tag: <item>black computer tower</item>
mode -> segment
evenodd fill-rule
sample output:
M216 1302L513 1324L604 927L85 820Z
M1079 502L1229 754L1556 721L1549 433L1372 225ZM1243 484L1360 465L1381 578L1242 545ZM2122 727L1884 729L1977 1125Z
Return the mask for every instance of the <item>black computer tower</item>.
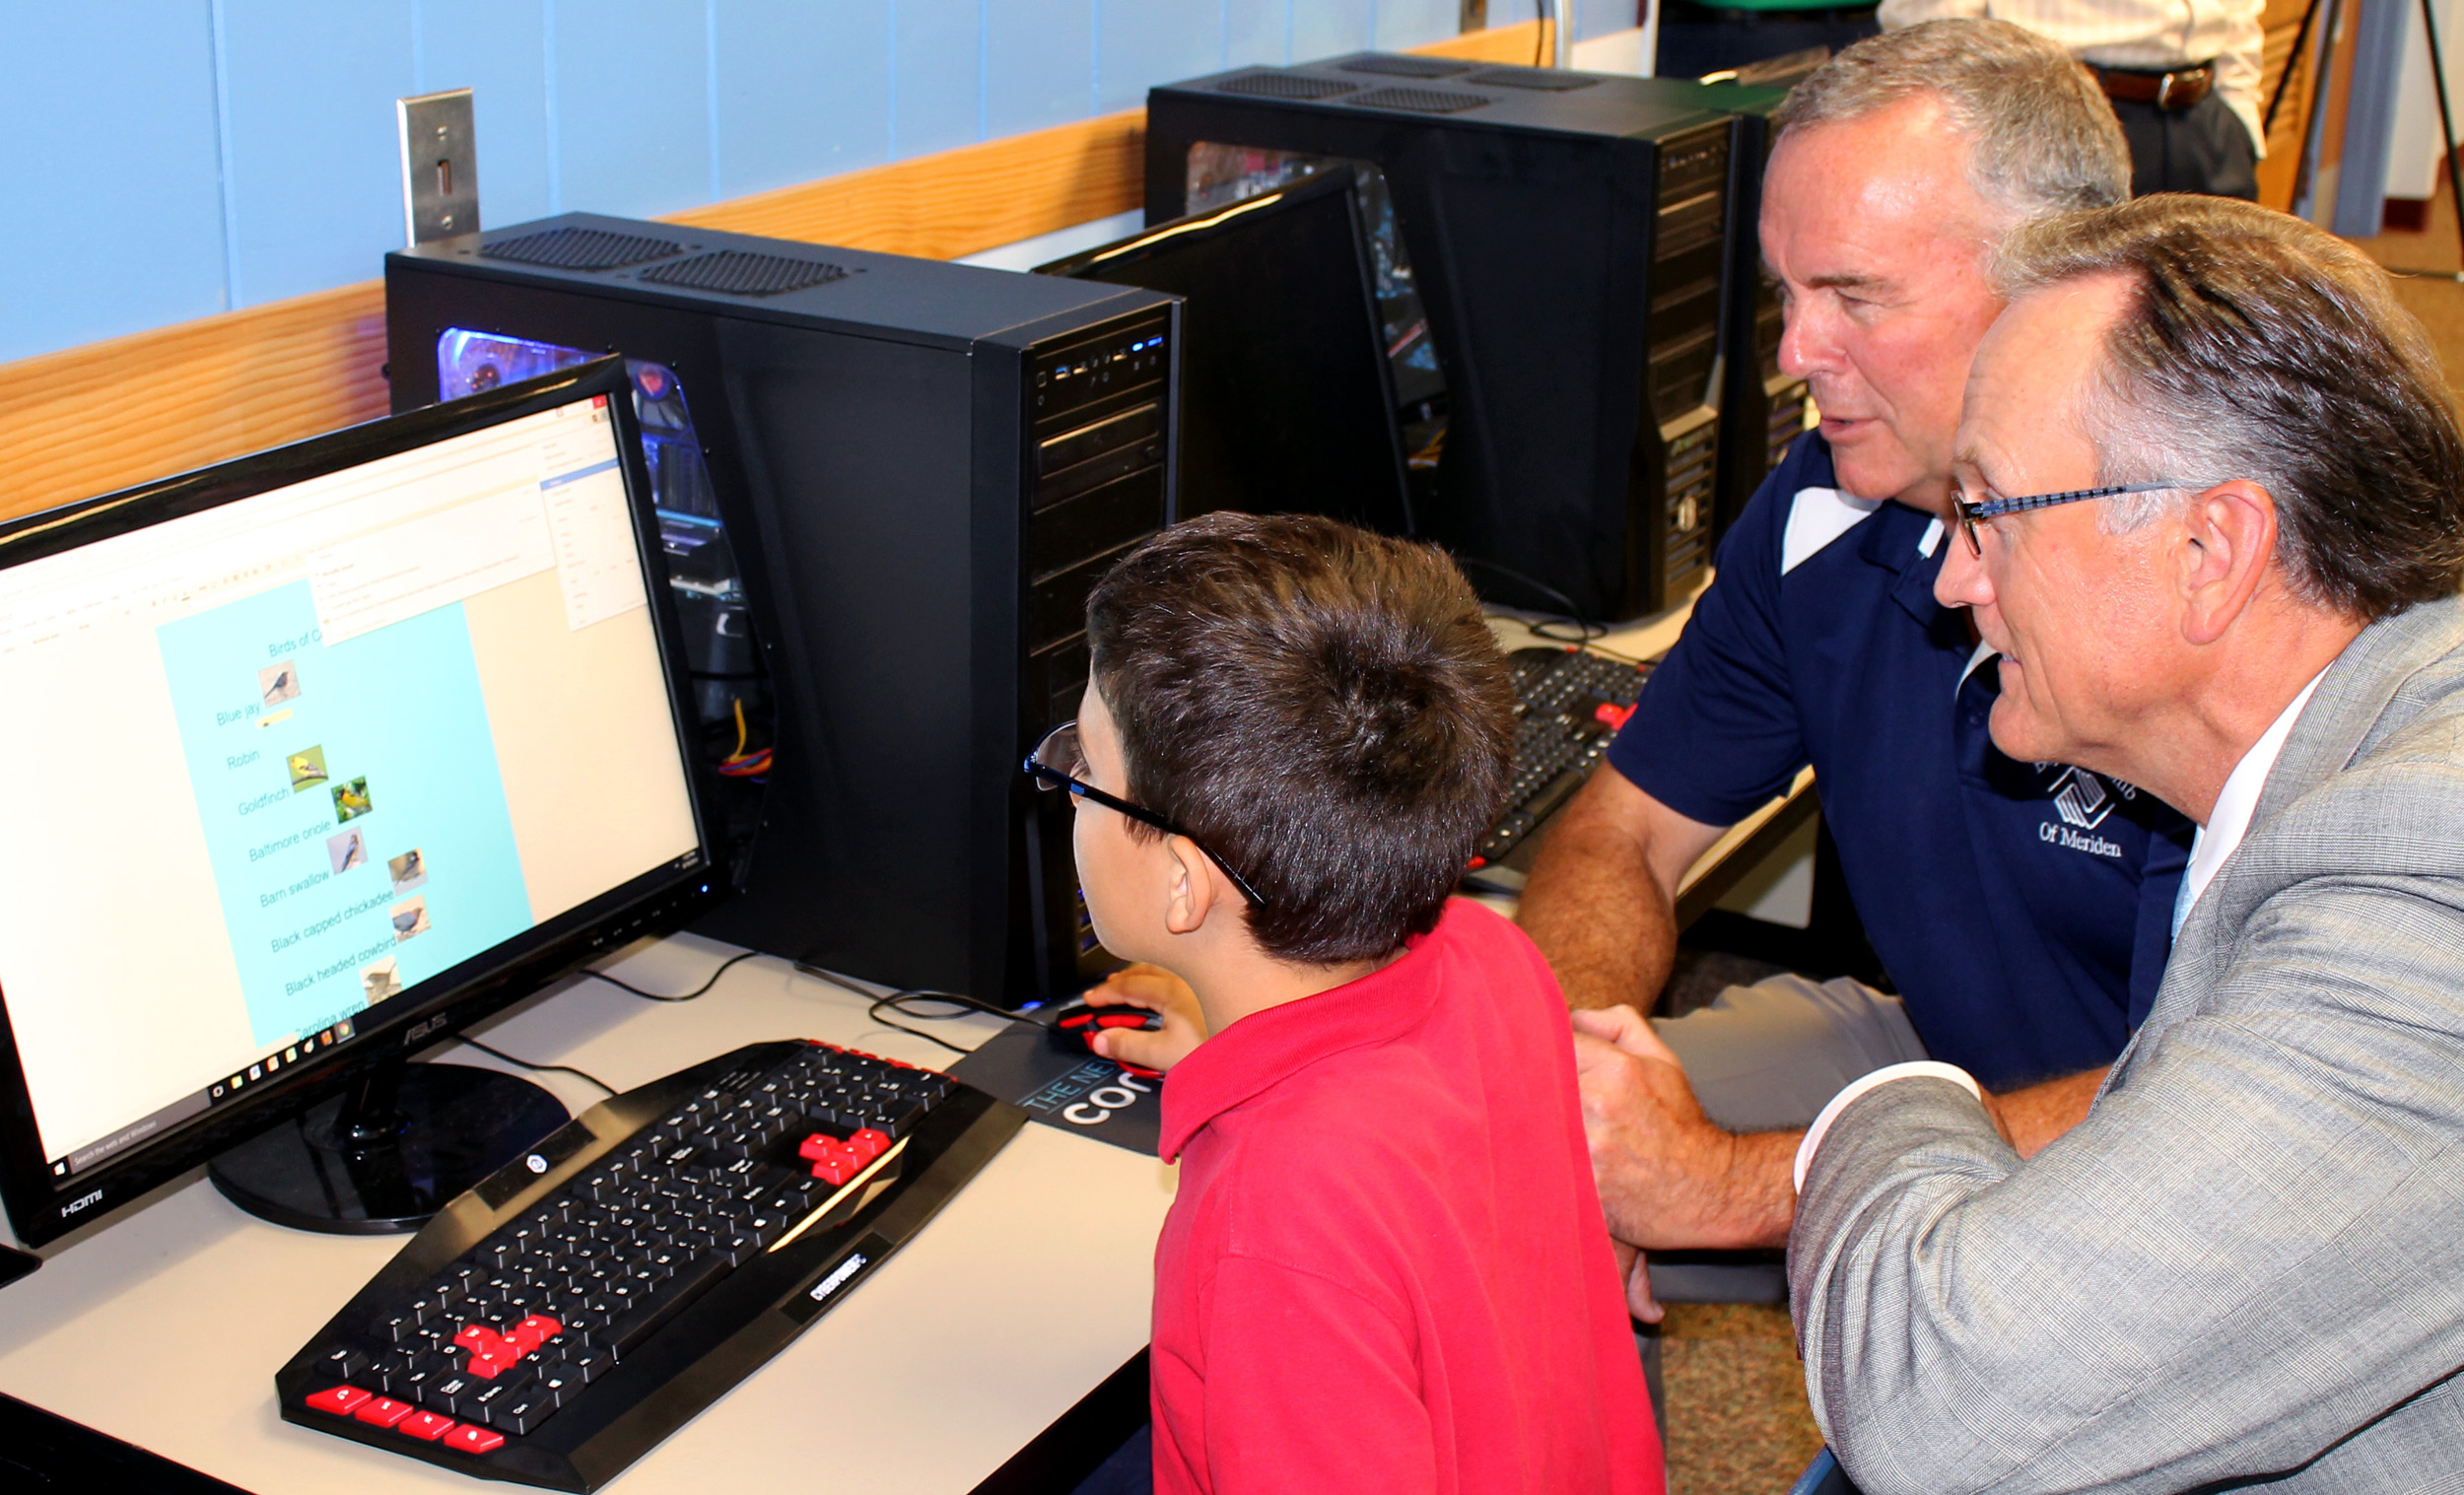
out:
M1805 380L1785 374L1778 366L1784 316L1778 290L1762 269L1758 233L1762 181L1772 142L1770 117L1787 96L1786 88L1721 84L1703 87L1713 105L1734 112L1740 120L1733 166L1733 211L1739 229L1732 237L1732 266L1725 341L1721 458L1713 536L1715 544L1804 429L1810 391Z
M1644 615L1679 598L1708 564L1721 424L1721 336L1731 275L1733 120L1698 84L1365 53L1288 69L1250 68L1154 89L1148 99L1144 204L1150 226L1191 207L1195 148L1249 147L1268 174L1299 157L1373 164L1384 176L1443 371L1448 411L1435 494L1419 514L1421 532L1455 549L1484 592L1498 600L1608 619Z
M1046 729L1074 715L1087 671L1083 600L1111 559L1172 518L1179 303L1151 292L580 213L397 251L386 258L389 375L397 410L534 370L525 360L614 350L637 362L639 393L689 401L691 442L666 467L699 455L712 526L654 476L672 582L685 591L738 597L758 649L702 673L768 711L770 757L728 755L751 804L734 862L739 894L698 927L714 936L888 985L956 991L1012 1005L1076 989L1110 962L1088 933L1076 888L1064 796L1035 791L1019 768ZM715 531L732 551L742 585L730 594L702 540ZM732 724L705 707L717 742Z

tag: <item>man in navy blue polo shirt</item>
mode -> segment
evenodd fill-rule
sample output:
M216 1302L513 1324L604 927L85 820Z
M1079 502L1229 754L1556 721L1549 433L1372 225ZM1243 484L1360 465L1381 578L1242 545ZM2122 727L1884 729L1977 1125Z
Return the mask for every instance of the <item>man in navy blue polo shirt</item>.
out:
M1801 85L1781 111L1760 225L1765 261L1787 297L1782 367L1809 379L1823 419L1762 486L1720 548L1717 576L1598 774L1553 827L1526 890L1521 916L1577 1008L1649 1007L1671 969L1676 881L1715 840L1810 765L1853 903L1898 994L1788 976L1724 993L1709 1009L1656 1025L1578 1012L1586 1110L1604 1203L1619 1240L1645 1249L1778 1247L1788 1238L1796 1137L1841 1085L1882 1064L1933 1055L1961 1065L1994 1090L2020 1148L2032 1152L2077 1121L2158 985L2189 827L2133 785L2062 765L2012 762L1993 749L1986 726L1998 682L1963 614L1935 602L1962 383L1974 349L2000 307L1984 275L1993 246L2021 221L2127 197L2129 156L2103 97L2059 48L2004 23L1948 21L1859 42ZM1654 1271L1662 1290L1719 1297L1720 1284ZM1591 1041L1615 1031L1629 1052Z

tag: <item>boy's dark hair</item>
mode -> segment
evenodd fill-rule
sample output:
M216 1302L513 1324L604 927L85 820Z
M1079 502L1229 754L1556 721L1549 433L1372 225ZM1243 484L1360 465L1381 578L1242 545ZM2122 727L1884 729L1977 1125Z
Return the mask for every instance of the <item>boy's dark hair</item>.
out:
M1293 963L1327 965L1376 957L1434 925L1475 844L1503 807L1514 738L1512 678L1465 577L1442 552L1316 516L1214 513L1171 527L1125 556L1095 587L1087 608L1093 675L1122 736L1129 798L1174 822L1249 880L1268 906L1248 911L1251 932L1267 953Z

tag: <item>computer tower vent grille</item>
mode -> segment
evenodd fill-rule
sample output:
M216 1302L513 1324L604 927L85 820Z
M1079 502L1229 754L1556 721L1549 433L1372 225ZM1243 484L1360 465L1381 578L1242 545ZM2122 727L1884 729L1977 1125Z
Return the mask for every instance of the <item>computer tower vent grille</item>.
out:
M1406 88L1386 88L1363 94L1348 102L1359 106L1435 114L1447 114L1484 106L1493 101L1481 96L1441 90Z
M1372 54L1345 61L1337 65L1344 71L1425 79L1444 78L1471 71L1473 65L1435 59L1385 54Z
M1548 68L1499 67L1481 71L1462 80L1465 84L1555 92L1567 92L1596 86L1601 80L1595 77Z
M842 279L849 273L842 267L830 263L724 249L669 264L660 265L640 275L642 281L696 290L754 297L781 294Z
M579 271L601 271L651 260L667 258L683 252L683 244L671 239L567 227L481 245L481 257Z
M1216 85L1216 91L1237 95L1302 101L1323 99L1352 92L1358 86L1340 81L1302 74L1278 72L1261 72L1244 75Z

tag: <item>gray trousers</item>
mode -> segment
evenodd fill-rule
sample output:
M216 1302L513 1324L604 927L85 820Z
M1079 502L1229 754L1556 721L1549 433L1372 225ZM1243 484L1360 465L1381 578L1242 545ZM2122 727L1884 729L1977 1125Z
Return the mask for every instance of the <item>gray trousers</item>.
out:
M1678 1018L1654 1020L1655 1030L1678 1057L1709 1120L1727 1129L1744 1133L1808 1127L1825 1104L1845 1085L1879 1067L1928 1056L1899 1000L1845 977L1819 983L1795 975L1778 975L1749 986L1729 986L1710 1004ZM1650 1268L1654 1294L1663 1302L1782 1302L1786 1294L1783 1252L1653 1253Z

